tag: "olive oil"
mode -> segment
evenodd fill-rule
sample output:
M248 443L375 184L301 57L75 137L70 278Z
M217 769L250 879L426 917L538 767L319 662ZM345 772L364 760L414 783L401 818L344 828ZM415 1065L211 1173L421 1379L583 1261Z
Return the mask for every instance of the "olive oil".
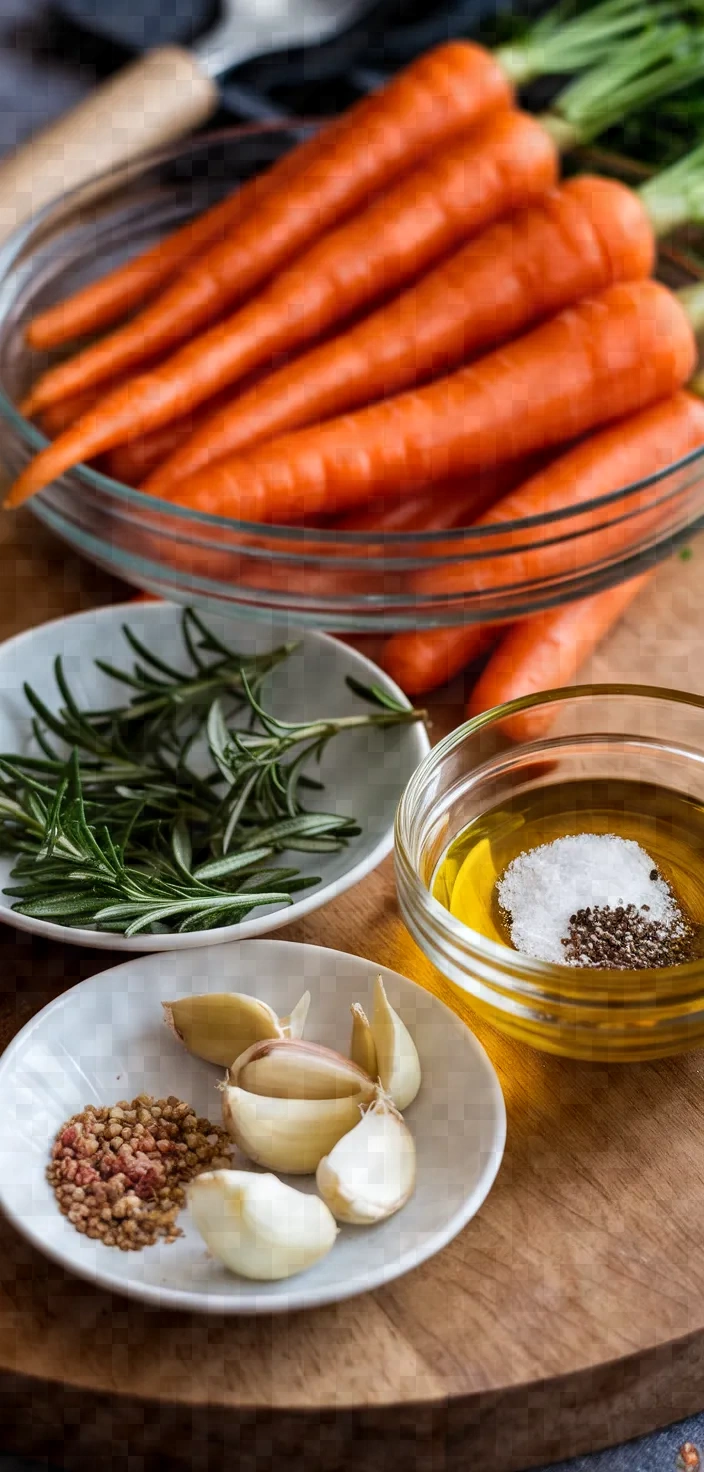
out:
M610 834L637 842L651 857L656 868L669 885L685 919L695 933L694 954L704 955L704 804L684 794L658 785L614 779L591 779L545 785L517 793L470 824L452 843L437 867L432 894L459 920L484 936L513 949L508 919L498 900L497 887L508 865L520 854L569 835Z

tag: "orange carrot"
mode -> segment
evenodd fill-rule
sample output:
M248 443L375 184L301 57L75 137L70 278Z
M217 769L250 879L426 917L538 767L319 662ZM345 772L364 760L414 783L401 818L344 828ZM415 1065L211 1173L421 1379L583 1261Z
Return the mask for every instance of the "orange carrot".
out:
M583 176L549 192L543 199L486 230L400 296L339 337L311 351L207 418L200 431L174 453L148 482L146 489L165 494L176 480L196 472L210 462L296 428L324 420L427 381L493 345L526 330L533 323L617 281L648 277L654 264L654 235L645 210L635 193L614 180Z
M685 306L667 288L651 280L615 286L568 309L506 347L436 383L313 428L304 429L212 467L179 484L174 500L195 510L250 521L289 522L319 514L334 515L375 499L383 499L558 444L672 394L690 375L696 362L696 341ZM89 457L113 444L104 404L118 402L127 424L130 386L112 396L31 462L10 492L9 505L18 505L80 459Z
M143 434L131 434L123 443L103 456L106 472L116 480L138 488L178 446L187 442L191 435L198 433L201 426L211 414L218 412L230 400L232 391L228 389L222 393L214 396L192 412L188 412L165 425ZM248 392L262 375L248 375L243 388ZM99 386L94 392L94 403L98 402L103 391ZM61 405L51 406L60 410Z
M244 216L254 193L253 186L269 178L268 174L259 177L150 249L127 262L122 266L37 315L28 325L25 338L32 348L42 351L51 350L71 340L96 331L127 315L171 280L202 251L235 227Z
M96 405L105 393L107 387L102 385L89 388L78 394L49 406L38 415L38 423L48 438L56 438ZM120 375L107 386L111 390L128 381L126 375Z
M423 531L434 532L470 525L487 506L495 503L501 493L490 476L440 485L400 499L363 508L335 521L334 525L340 530L357 532L378 531L386 533Z
M340 120L335 120L319 133L287 154L262 174L244 184L232 194L146 251L37 315L28 326L26 336L29 345L37 350L46 351L106 326L128 314L172 279L210 246L227 238L253 208L260 205L266 196L283 185L319 153L323 145L329 146Z
M498 636L493 625L473 624L398 633L385 642L380 661L396 682L411 696L424 694L446 683L489 648ZM388 506L384 503L352 514L338 525L345 526L387 529L388 512L394 512L394 523L388 530L438 530L468 526L475 522L485 495L491 504L524 481L546 457L533 456L528 460L497 467L494 471L476 478L473 493L464 488L464 499L459 491L443 495L430 491L401 503ZM429 555L442 555L442 544L426 546L422 548ZM456 549L446 543L449 557Z
M247 552L236 560L233 550L222 552L224 538L219 531L209 537L207 549L199 546L196 528L181 542L167 535L158 544L140 533L142 555L151 541L149 555L171 563L192 577L202 576L228 583L238 576L245 585L289 595L336 597L343 591L349 597L356 591L362 596L369 593L370 579L361 558L385 557L384 590L389 595L396 580L400 591L408 590L409 573L395 573L394 558L431 556L435 546L430 535L468 522L527 476L537 457L531 461L503 467L492 473L426 489L412 497L359 511L333 525L334 529L366 533L374 530L381 532L427 531L430 539L408 550L396 541L381 544L362 534L350 549L350 555L359 562L358 572L346 568L342 573L328 543L305 537L306 560L297 566L277 560L282 546L265 533L260 536L235 537L239 549L244 541ZM339 543L334 551L344 559L345 550Z
M552 690L571 683L580 666L591 654L647 583L653 569L625 583L593 596L523 620L512 628L492 655L474 687L468 706L468 715L473 716L493 707L535 693ZM539 707L504 719L501 730L513 740L526 741L540 737L550 726L555 714Z
M559 522L554 524L547 545L538 530L511 531L515 523L537 515L554 517L557 512L595 499L654 474L704 443L704 403L683 392L585 440L506 496L476 523L480 527L497 527L497 557L492 559L486 540L476 550L482 554L471 564L456 563L416 575L415 586L420 593L490 594L507 586L515 589L592 566L626 545L642 544L652 526L678 513L672 494L660 497L648 486L624 504L572 516L565 525L562 541ZM382 661L393 677L414 695L433 688L458 672L473 654L473 629L457 628L398 633L387 642ZM465 658L463 640L466 636L469 655Z
M601 431L568 451L503 499L478 519L477 527L496 530L496 538L485 536L481 546L482 555L470 564L460 562L418 574L415 583L418 593L491 594L505 585L515 589L580 572L646 540L653 528L668 520L674 527L682 522L683 502L690 490L686 474L655 491L647 479L704 445L704 403L687 392L679 392ZM537 517L551 518L569 507L576 513L561 523L556 522L547 538L541 535L539 526L513 532L514 523ZM642 490L634 489L626 501L594 508L592 503L621 488L646 482Z
M467 508L473 492L467 490L467 482L463 481L457 486L430 489L386 503L360 508L334 521L333 526L342 531L358 532L377 531L386 533L447 530L459 524L463 525L465 517L472 518Z
M157 469L167 457L189 440L196 421L189 416L172 422L148 434L128 441L109 452L105 457L105 472L114 479L130 486L139 487L144 479Z
M187 339L227 307L241 301L291 259L440 146L467 132L479 120L511 103L511 89L498 63L482 48L463 41L447 43L423 57L334 125L329 146L323 141L303 167L286 180L286 189L271 188L258 206L247 213L231 236L207 250L157 301L119 331L42 376L30 401L33 410L143 360L147 355Z
M649 281L616 286L567 310L515 342L443 380L321 426L303 430L218 464L180 484L173 501L203 512L252 521L293 522L320 514L341 514L355 506L408 493L430 483L491 466L567 440L669 394L690 375L696 358L694 335L683 305L663 285ZM65 468L65 455L51 460L54 445L25 471L11 499L14 505Z
M98 402L101 395L100 387L95 387L87 390L48 407L39 416L40 427L49 438L55 438L73 424Z
M475 523L485 510L519 486L546 464L550 457L543 452L502 464L471 475L423 487L418 493L361 507L331 523L340 530L364 532L368 530L389 532L440 531L467 527Z
M222 399L218 397L193 414L188 413L166 425L143 435L131 437L104 457L106 473L118 481L136 487L150 474L180 445L185 443L199 428L209 414L216 411Z
M540 195L554 181L558 156L544 129L527 115L506 110L420 167L358 217L322 239L248 305L153 370L131 381L121 395L112 394L63 442L71 464L71 447L90 431L91 452L84 438L79 458L87 458L130 437L172 421L269 360L319 336L335 322L413 276L459 240L510 207Z
M326 179L325 162L349 175L348 189L357 187L360 201L383 188L425 152L512 100L512 88L503 70L481 47L454 41L418 60L380 93L364 99L239 190L138 257L35 317L26 334L33 348L48 349L109 324L136 307L174 277L215 242L224 242L246 217L305 169L318 168ZM338 218L349 206L343 189L330 219ZM375 157L360 157L360 144L367 148L371 137ZM353 175L363 172L364 182L357 186Z
M197 416L188 416L150 434L127 442L105 456L100 468L109 476L128 485L136 487L197 430L199 421ZM103 395L99 386L48 407L39 417L40 427L49 439L55 438L95 405ZM212 412L210 403L205 412Z
M431 629L393 636L388 642L382 654L383 667L408 696L424 694L446 683L488 649L497 639L497 628L486 624Z

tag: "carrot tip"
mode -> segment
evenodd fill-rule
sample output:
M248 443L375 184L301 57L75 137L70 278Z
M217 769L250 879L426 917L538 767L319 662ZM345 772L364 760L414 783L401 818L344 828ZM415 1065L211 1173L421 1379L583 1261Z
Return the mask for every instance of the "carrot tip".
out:
M32 496L40 488L34 486L31 481L27 484L23 475L11 488L3 504L3 510L13 510L22 504Z

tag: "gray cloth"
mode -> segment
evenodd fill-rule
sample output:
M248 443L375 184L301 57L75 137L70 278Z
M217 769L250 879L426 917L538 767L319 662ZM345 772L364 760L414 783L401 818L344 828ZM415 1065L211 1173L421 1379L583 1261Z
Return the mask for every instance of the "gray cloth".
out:
M45 48L49 25L49 12L42 0L0 0L0 152L4 152L27 137L34 131L77 103L93 85L96 73L93 67L75 56L68 60Z
M90 64L74 55L62 58L46 47L48 10L42 0L0 0L0 153L10 148L79 100L94 83L96 74ZM700 1448L704 1467L704 1419L703 1415L656 1434L613 1450L559 1464L552 1472L677 1472L680 1449L688 1443ZM0 1472L60 1472L45 1461L29 1461L0 1454ZM698 1463L691 1461L691 1472L696 1472Z

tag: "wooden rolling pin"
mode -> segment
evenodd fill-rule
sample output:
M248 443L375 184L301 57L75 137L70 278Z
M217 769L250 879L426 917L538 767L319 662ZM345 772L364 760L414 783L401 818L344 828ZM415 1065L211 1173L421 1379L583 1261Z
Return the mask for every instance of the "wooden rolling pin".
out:
M221 20L188 51L174 44L151 51L93 91L85 101L27 142L0 164L0 243L28 218L59 195L116 166L133 164L147 151L169 144L206 121L216 109L219 97L217 79L245 60L294 47L315 45L339 33L368 8L371 0L221 0ZM111 187L101 180L100 189Z
M144 151L168 144L204 122L218 106L218 84L204 71L196 56L177 46L156 49L128 66L91 93L82 103L29 140L0 164L0 241L55 197L86 182L92 176L116 166L133 163Z

